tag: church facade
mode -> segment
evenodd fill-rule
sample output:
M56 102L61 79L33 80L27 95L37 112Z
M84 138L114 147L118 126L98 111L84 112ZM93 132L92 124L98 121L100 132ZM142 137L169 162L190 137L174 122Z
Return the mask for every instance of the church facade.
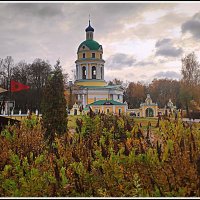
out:
M129 115L133 115L137 117L155 117L159 115L167 112L172 113L176 109L170 99L167 107L163 108L158 108L157 103L153 103L151 98L148 93L145 102L140 104L140 108L128 109L128 104L123 102L123 94L124 88L120 85L108 85L104 78L105 73L104 68L105 61L103 59L103 47L98 42L94 40L94 28L91 27L89 19L89 26L85 29L86 35L86 39L78 45L76 65L75 81L72 90L73 93L76 97L76 102L73 107L70 111L70 115L76 115L85 114L91 109L96 113L109 113L120 114L125 113ZM82 112L79 111L82 110Z
M126 111L127 104L123 102L123 89L121 85L108 85L104 79L104 66L105 62L103 59L103 47L98 42L94 40L94 28L92 28L89 20L89 26L85 29L86 35L86 39L79 46L77 51L76 70L75 82L74 83L73 92L76 96L78 106L79 105L86 109L90 106L92 108L93 106L96 111L98 108L102 108L98 110L104 112L121 113ZM110 107L106 108L103 107Z

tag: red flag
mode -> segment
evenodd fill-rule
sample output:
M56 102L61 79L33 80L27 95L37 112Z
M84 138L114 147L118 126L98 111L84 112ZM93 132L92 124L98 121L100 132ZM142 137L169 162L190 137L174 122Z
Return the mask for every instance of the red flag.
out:
M30 86L22 84L22 83L17 82L13 80L11 80L11 92L17 92L22 90L26 90L30 88Z

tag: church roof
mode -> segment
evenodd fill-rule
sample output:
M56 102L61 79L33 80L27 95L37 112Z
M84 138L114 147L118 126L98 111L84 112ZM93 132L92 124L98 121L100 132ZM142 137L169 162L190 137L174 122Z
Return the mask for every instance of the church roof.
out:
M85 30L86 32L90 31L94 32L94 28L92 28L90 24L90 19L89 21L89 25Z
M94 30L91 26L90 24L90 20L89 19L89 24L87 28L85 30L86 32L90 31L94 32Z
M91 50L99 50L99 49L101 45L97 42L95 40L89 39L84 41L79 45L78 50L79 50L81 46L85 45L86 46Z
M90 104L88 104L88 106L97 105L127 105L124 103L119 102L112 100L100 100L96 101Z

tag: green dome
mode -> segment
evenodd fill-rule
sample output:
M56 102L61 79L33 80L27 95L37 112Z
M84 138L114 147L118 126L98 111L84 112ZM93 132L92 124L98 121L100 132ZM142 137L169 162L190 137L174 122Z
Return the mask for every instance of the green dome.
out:
M79 52L80 47L83 45L87 46L90 50L98 50L101 45L97 42L93 40L86 40L84 41L79 45L78 50Z

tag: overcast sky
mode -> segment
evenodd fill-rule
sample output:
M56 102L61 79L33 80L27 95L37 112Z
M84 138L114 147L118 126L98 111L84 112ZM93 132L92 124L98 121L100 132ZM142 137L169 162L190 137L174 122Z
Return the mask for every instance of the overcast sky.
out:
M90 13L91 19L91 24L94 29L94 39L102 45L104 52L103 57L105 61L105 77L106 81L118 78L124 81L134 81L149 82L156 78L166 78L179 79L181 68L181 58L193 51L200 57L200 3L180 2L172 3L147 3L143 2L139 3L109 3L103 2L89 3L60 3L56 2L52 3L8 3L0 3L0 58L4 58L11 55L16 63L22 60L30 62L37 58L48 60L53 66L59 58L63 67L73 78L72 72L75 68L75 64L77 49L80 43L85 40L85 29L88 25L88 16Z

